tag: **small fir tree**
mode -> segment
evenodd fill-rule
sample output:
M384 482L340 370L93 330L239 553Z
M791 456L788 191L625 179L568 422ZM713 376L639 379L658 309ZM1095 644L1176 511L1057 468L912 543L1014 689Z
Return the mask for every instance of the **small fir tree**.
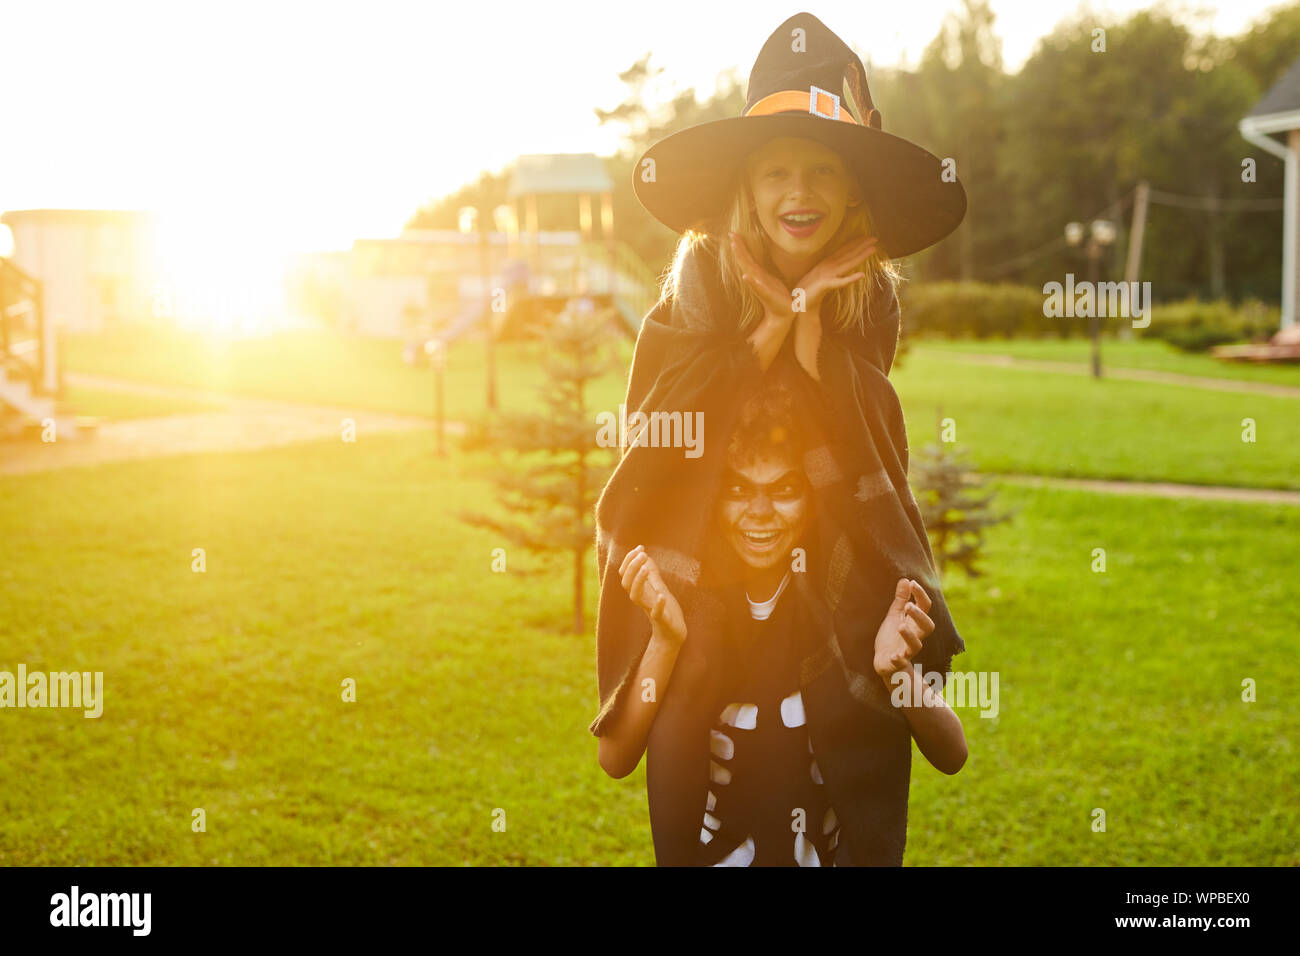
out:
M964 455L951 450L952 441L946 441L941 407L938 413L938 442L928 444L912 462L912 484L917 493L918 503L941 575L949 564L959 565L971 579L985 574L974 566L984 545L983 530L1008 520L1017 512L994 513L988 506L996 491L979 494L987 483Z
M594 506L617 460L618 450L598 448L596 415L589 405L587 390L592 382L617 366L610 325L615 316L608 310L579 311L566 307L542 334L538 356L547 376L539 390L539 412L503 414L477 422L463 441L466 450L485 450L495 454L496 466L488 475L500 491L500 505L511 515L507 519L475 512L460 512L457 517L469 524L494 531L509 542L537 555L569 555L572 561L573 633L584 632L584 585L586 552L595 543Z

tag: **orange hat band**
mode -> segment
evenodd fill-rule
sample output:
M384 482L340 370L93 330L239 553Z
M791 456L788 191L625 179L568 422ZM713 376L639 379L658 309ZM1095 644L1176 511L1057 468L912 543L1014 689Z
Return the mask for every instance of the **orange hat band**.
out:
M847 111L840 110L840 96L812 85L808 92L793 90L781 91L767 95L754 104L744 115L748 116L765 115L788 111L805 111L824 118L836 120L859 125ZM870 123L870 113L876 112L872 109L867 117Z

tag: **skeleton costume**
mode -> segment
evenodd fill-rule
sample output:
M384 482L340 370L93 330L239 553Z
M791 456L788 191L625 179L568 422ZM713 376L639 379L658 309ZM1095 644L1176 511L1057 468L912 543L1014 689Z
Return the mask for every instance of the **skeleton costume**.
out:
M874 640L901 576L918 580L932 600L933 630L914 659L924 672L945 675L964 645L945 603L924 523L907 480L908 450L903 410L888 376L897 346L900 313L893 289L880 287L859 327L843 332L824 327L815 380L795 360L791 335L774 361L791 364L801 413L802 465L817 507L805 533L807 570L792 573L767 621L755 618L738 577L720 573L729 559L712 526L714 503L741 397L766 375L736 321L736 290L724 288L717 251L726 230L720 220L746 154L773 136L811 137L835 148L861 184L883 252L897 258L937 242L959 225L967 203L960 183L946 179L938 157L882 130L857 54L815 17L803 12L784 22L765 44L751 73L744 116L694 126L655 143L639 163L634 185L644 208L675 230L693 229L705 235L685 256L675 296L664 296L642 320L624 404L629 413L699 413L707 427L698 457L686 458L680 449L627 445L596 506L596 528L600 591L597 627L598 713L588 729L600 737L621 708L640 705L640 691L629 687L650 639L650 622L622 588L618 568L630 549L643 544L681 607L688 631L651 726L646 747L647 797L658 865L901 865L906 837L912 742L909 724L873 669Z
M747 596L752 620L747 647L725 696L730 698L710 729L710 780L700 837L700 866L830 866L839 840L838 820L826 794L809 735L798 678L799 648L792 630L791 596L780 603L792 576L789 571L773 596L760 603Z

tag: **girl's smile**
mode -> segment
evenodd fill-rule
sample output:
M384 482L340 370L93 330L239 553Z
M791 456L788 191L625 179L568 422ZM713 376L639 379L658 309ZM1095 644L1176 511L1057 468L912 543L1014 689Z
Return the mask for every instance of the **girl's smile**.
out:
M801 209L790 213L783 214L778 218L786 231L797 238L808 238L816 233L825 217L824 213L816 210L808 209Z

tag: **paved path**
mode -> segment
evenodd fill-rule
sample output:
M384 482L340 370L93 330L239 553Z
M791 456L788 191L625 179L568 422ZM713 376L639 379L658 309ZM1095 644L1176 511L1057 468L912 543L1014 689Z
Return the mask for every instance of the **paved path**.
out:
M127 460L216 451L253 450L333 437L341 440L343 419L350 418L356 423L357 442L376 432L433 428L431 419L348 408L248 398L206 390L132 382L94 376L68 373L65 380L69 385L155 396L203 400L219 404L223 408L209 412L101 423L95 434L83 440L0 442L0 474L20 474ZM448 434L460 434L464 425L448 422Z
M0 474L18 474L125 460L215 451L252 450L340 436L343 418L355 420L359 442L369 433L398 430L433 429L429 419L337 407L238 397L225 393L183 387L156 385L71 373L65 377L69 384L104 390L209 401L223 406L223 410L198 414L183 414L102 424L94 437L84 441L0 443ZM1104 493L1290 504L1300 506L1300 491L1153 482L1083 479L1013 473L985 472L988 477L1020 484L1061 487ZM447 422L448 435L462 434L466 428L461 422ZM1079 372L1071 363L1020 362L1014 364L1052 365Z
M993 479L1036 486L1049 486L1112 494L1139 495L1180 498L1192 498L1260 503L1278 503L1300 506L1300 491L1280 489L1265 489L1230 486L1214 486L1174 483L1070 478L1012 473L984 472L980 474Z
M1257 393L1300 399L1300 386L1296 386L1191 375L1162 371L1108 366L1103 355L1102 370L1105 377L1179 385L1221 391ZM1000 354L969 353L926 347L925 354L966 363L1083 375L1091 375L1090 363L1029 359Z

